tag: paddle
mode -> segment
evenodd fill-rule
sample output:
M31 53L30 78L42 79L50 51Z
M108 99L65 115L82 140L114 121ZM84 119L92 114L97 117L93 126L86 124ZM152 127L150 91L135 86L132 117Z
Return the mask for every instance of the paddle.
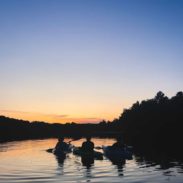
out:
M46 150L48 153L52 153L54 148L50 148Z
M104 149L103 148L99 146L95 146L97 147L93 147L98 150Z
M76 137L78 138L74 138L68 142L66 143L70 143L69 144L74 141L80 140L82 137Z

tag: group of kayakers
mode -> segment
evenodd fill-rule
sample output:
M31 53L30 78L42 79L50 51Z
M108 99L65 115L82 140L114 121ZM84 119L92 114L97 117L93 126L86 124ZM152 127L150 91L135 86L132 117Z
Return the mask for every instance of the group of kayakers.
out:
M60 137L58 140L57 145L56 143L55 150L56 152L60 152L67 151L70 145L71 144L69 144L65 142L64 141L64 137ZM86 141L83 142L81 148L82 151L85 152L93 152L94 150L94 144L91 140L91 138L89 135L87 138L86 136ZM109 148L114 149L124 149L125 147L125 143L124 145L123 141L121 137L117 137L119 138L116 138L116 142Z

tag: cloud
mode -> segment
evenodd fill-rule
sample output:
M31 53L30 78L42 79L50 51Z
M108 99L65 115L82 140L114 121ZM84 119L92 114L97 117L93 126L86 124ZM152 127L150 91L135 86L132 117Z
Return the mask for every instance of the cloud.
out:
M44 114L47 116L51 116L57 118L65 118L69 117L69 115L63 114L64 115L51 114L46 114L48 115Z

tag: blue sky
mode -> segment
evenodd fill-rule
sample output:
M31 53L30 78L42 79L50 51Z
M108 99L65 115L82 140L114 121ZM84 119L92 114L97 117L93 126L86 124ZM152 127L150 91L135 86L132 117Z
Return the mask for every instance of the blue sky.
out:
M21 0L0 0L0 82L1 86L0 95L0 112L5 115L32 120L61 121L94 122L104 119L112 119L119 116L123 109L129 107L136 101L151 98L160 90L170 97L183 88L182 80L183 76L183 33L183 1L179 0L153 0L149 1L143 0L109 0L67 0L63 1L51 0L31 0L27 1Z

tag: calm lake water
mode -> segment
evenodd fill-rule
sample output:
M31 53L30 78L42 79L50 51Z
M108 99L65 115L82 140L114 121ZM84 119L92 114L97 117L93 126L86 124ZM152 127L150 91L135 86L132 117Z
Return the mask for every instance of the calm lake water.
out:
M0 144L0 183L29 182L45 183L58 182L106 182L114 183L112 182L134 183L141 183L145 182L152 183L163 182L174 183L183 183L183 163L176 160L166 161L166 158L158 158L158 160L153 160L154 158L134 155L132 160L128 160L118 165L113 164L111 161L104 157L104 160L95 160L91 167L87 167L82 164L81 158L72 154L73 153L68 154L64 161L58 159L53 154L46 152L46 149L53 147L57 141L56 139L49 139L45 140L34 140L18 141ZM112 139L102 139L94 138L92 140L96 146L107 145L113 144L114 140ZM83 139L81 139L72 143L73 145L78 146L82 145ZM64 141L68 141L71 139L67 139Z

